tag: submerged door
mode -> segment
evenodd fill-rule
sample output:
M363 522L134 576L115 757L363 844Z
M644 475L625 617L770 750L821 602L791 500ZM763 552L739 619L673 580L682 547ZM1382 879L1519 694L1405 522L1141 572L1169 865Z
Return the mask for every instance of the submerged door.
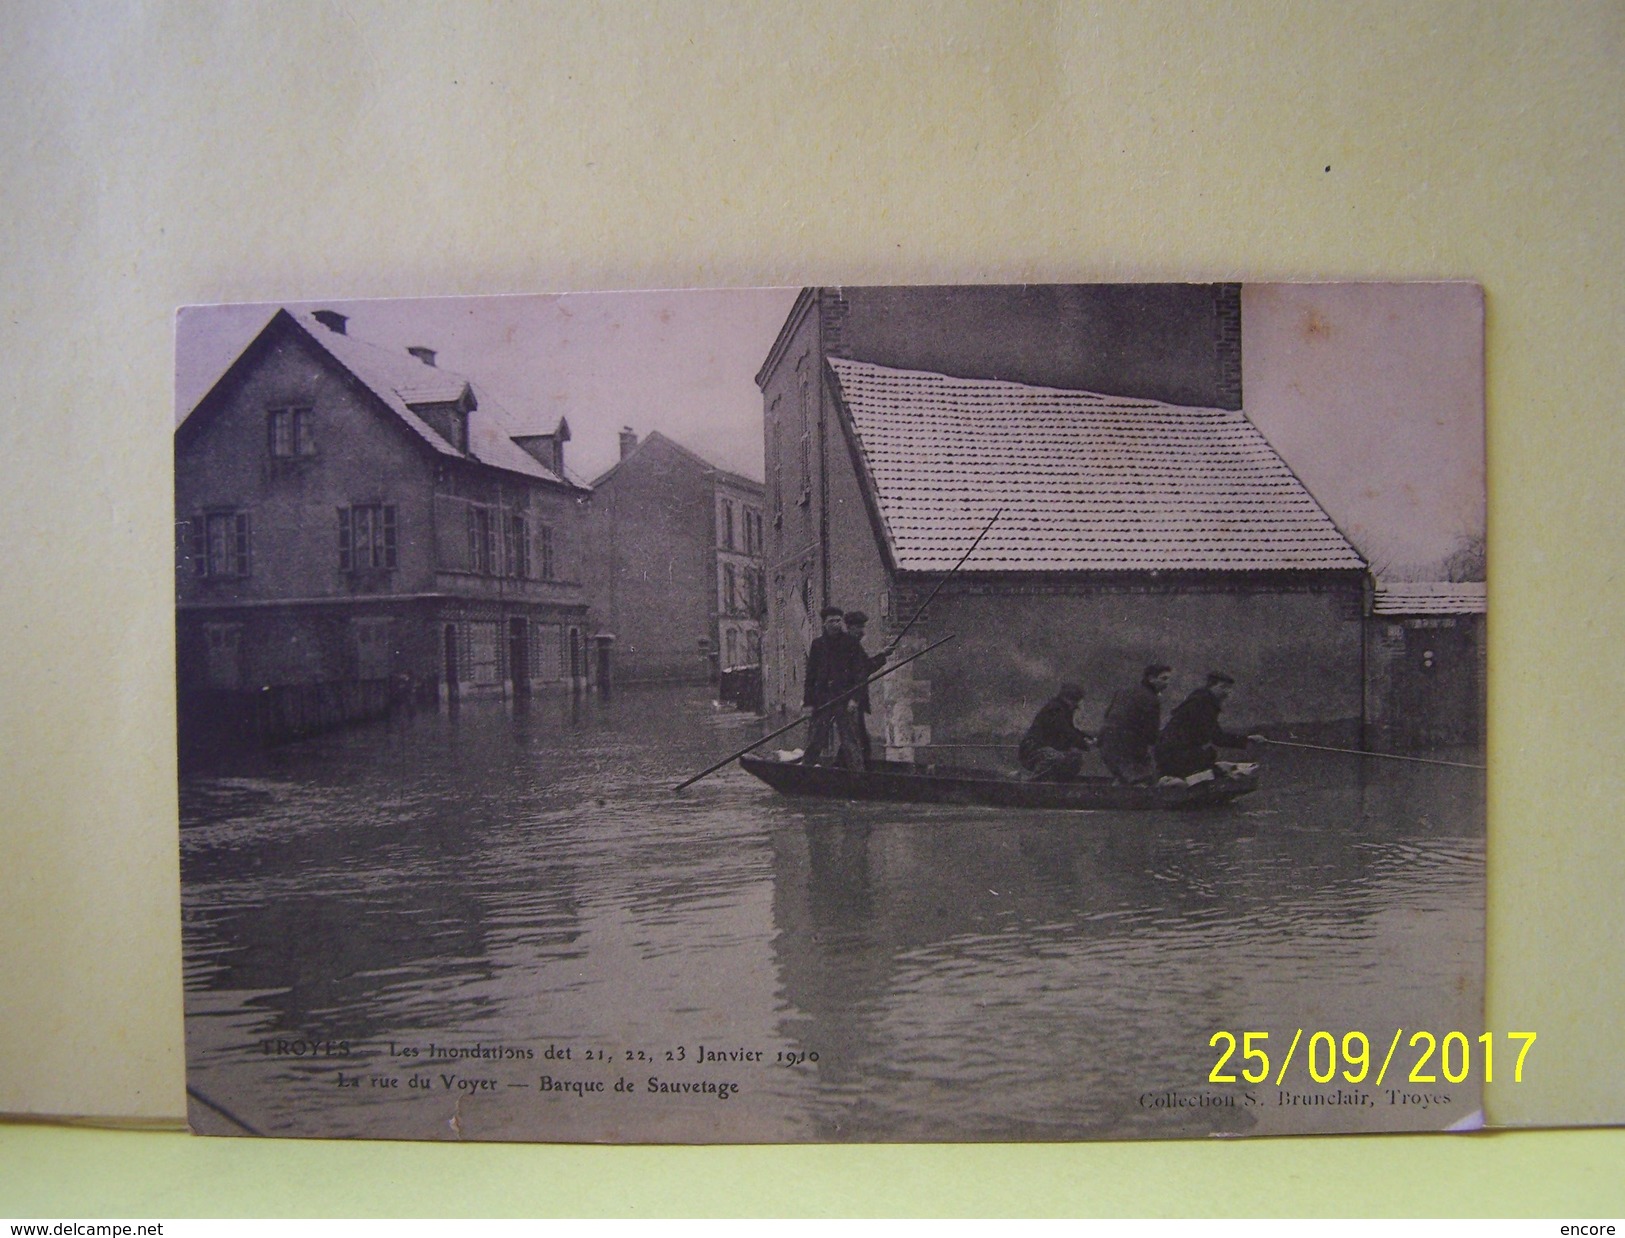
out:
M444 629L444 657L445 691L448 698L454 697L458 694L459 673L457 653L457 635L455 625L447 624Z
M509 641L509 661L513 694L517 697L530 695L530 660L528 656L528 625L523 617L515 617L510 620Z
M1475 686L1476 660L1470 630L1452 618L1416 624L1405 629L1405 658L1396 666L1393 702L1395 733L1402 749L1426 749L1476 743L1480 740Z

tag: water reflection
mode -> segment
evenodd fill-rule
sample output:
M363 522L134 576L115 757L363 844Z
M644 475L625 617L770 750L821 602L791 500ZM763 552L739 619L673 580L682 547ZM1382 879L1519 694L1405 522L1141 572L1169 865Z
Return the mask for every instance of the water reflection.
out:
M1385 1109L1283 1113L1270 1088L1253 1105L1159 1106L1157 1096L1242 1092L1208 1084L1214 1030L1362 1029L1383 1042L1394 1027L1479 1030L1483 910L1481 775L1315 754L1270 754L1264 791L1216 814L1032 812L787 800L732 767L675 798L669 786L760 732L691 691L620 689L612 700L558 698L422 712L188 776L181 790L189 1061L194 1086L245 1125L270 1132L485 1138L804 1139L1074 1138L1443 1126L1444 1120ZM531 1049L537 1060L496 1070L498 1090L470 1103L383 1087L338 1088L336 1076L401 1075L398 1046L442 1043ZM701 1079L689 1056L699 1044L763 1051L733 1097L537 1096L538 1077ZM345 1040L344 1060L266 1055L275 1038ZM1449 1119L1466 1116L1476 1092L1463 1084ZM195 1118L204 1129L233 1129L212 1109ZM614 1060L582 1061L591 1046Z

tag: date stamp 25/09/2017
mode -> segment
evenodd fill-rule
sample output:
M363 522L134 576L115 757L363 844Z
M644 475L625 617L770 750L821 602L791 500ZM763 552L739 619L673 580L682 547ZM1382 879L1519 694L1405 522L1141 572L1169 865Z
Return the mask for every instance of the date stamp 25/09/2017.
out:
M1406 1029L1396 1027L1372 1084L1381 1087L1392 1069L1403 1071L1410 1064L1403 1081L1414 1084L1465 1083L1472 1075L1476 1061L1484 1083L1494 1082L1496 1034L1487 1031L1472 1039L1463 1031L1449 1031L1439 1035L1427 1030L1411 1030L1406 1044L1410 1052L1395 1063ZM1371 1038L1363 1031L1351 1030L1340 1035L1320 1029L1309 1033L1301 1067L1315 1084L1339 1081L1358 1085L1369 1080L1373 1059ZM1265 1043L1271 1039L1268 1031L1245 1031L1238 1034L1221 1028L1208 1041L1219 1054L1207 1078L1211 1083L1263 1083L1271 1079L1272 1061ZM1513 1067L1513 1082L1522 1083L1525 1060L1538 1034L1516 1030L1503 1035L1517 1051ZM1287 1081L1306 1030L1297 1028L1272 1080L1278 1088Z

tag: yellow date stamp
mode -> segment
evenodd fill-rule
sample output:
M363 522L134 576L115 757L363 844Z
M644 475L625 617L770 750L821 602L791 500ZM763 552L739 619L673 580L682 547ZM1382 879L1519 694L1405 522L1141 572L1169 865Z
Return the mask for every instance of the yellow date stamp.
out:
M1263 1083L1273 1077L1274 1084L1281 1087L1296 1060L1314 1082L1324 1084L1339 1080L1356 1085L1369 1079L1374 1059L1371 1040L1364 1031L1347 1031L1340 1035L1326 1030L1309 1031L1302 1058L1297 1056L1307 1033L1298 1027L1277 1066L1270 1053L1270 1032L1217 1030L1208 1042L1219 1054L1207 1078L1214 1083ZM1497 1034L1487 1031L1473 1039L1460 1030L1439 1034L1426 1030L1407 1031L1396 1028L1379 1065L1373 1085L1381 1085L1393 1069L1409 1083L1465 1083L1477 1067L1482 1083L1494 1082ZM1533 1032L1506 1032L1502 1062L1516 1050L1512 1082L1521 1083L1526 1059L1538 1035Z

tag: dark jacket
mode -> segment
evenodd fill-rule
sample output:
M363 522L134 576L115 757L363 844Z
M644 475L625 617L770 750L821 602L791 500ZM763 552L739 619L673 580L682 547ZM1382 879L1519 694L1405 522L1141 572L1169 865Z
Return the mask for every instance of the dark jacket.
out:
M850 672L851 654L846 645L852 640L844 631L833 635L818 635L808 649L808 672L801 688L801 703L810 709L825 705L851 686Z
M1218 723L1223 703L1205 687L1192 692L1172 713L1156 745L1155 754L1159 771L1167 776L1182 777L1213 767L1216 756L1215 747L1245 748L1247 736L1226 731Z
M809 650L804 685L803 706L816 708L827 704L864 681L871 672L867 669L871 660L856 639L848 633L840 632L833 635L821 635L813 640ZM866 691L856 694L861 704L866 704Z
M1039 710L1020 743L1017 755L1023 765L1028 765L1040 749L1048 748L1063 752L1078 749L1087 749L1093 742L1088 734L1077 729L1071 721L1076 704L1058 696L1049 701Z
M1149 761L1152 749L1158 740L1161 721L1161 703L1159 693L1143 682L1133 687L1115 693L1107 709L1099 739L1101 753L1108 763L1143 763Z
M870 655L864 650L861 641L848 632L847 637L854 648L855 665L854 670L858 681L866 680L885 666L887 659L885 654ZM869 688L867 684L854 695L859 707L859 712L865 714L872 712Z

